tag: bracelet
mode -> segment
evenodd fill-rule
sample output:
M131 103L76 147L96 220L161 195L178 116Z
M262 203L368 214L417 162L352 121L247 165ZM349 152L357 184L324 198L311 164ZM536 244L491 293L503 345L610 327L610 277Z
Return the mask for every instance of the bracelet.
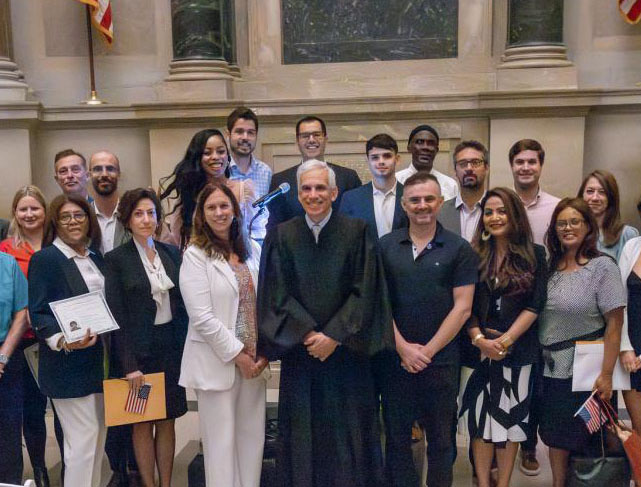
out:
M512 338L509 334L505 333L499 343L506 349L510 347L510 346L514 344L514 340Z
M477 335L472 338L471 342L473 346L476 346L476 344L481 338L485 338L485 335L482 333L478 333Z

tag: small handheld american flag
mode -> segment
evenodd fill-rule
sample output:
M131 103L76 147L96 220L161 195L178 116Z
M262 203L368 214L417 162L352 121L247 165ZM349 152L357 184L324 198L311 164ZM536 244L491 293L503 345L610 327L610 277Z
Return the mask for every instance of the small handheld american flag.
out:
M126 411L131 413L143 415L145 410L152 386L148 383L146 383L138 389L137 394L135 389L130 389L125 407Z
M599 430L603 424L608 421L608 417L602 410L599 401L595 395L597 392L596 390L583 404L575 414L575 418L577 416L581 418L585 424L589 432L592 434Z

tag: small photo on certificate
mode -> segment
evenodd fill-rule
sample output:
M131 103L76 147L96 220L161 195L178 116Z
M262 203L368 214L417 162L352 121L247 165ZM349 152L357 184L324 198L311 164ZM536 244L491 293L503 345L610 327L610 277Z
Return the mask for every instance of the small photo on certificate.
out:
M119 329L119 328L109 308L101 291L95 291L85 294L49 303L53 313L67 342L72 343L80 340L86 335L87 330L91 330L91 334L100 334Z

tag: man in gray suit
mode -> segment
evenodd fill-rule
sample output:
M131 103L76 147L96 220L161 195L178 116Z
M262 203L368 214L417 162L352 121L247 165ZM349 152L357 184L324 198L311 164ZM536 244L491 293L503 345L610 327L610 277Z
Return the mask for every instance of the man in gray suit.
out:
M489 170L489 164L488 151L482 143L474 140L467 140L458 144L454 150L453 161L456 175L460 188L458 195L454 198L447 201L443 204L439 217L440 223L447 229L461 236L467 241L471 241L481 215L480 202L486 193L485 180Z

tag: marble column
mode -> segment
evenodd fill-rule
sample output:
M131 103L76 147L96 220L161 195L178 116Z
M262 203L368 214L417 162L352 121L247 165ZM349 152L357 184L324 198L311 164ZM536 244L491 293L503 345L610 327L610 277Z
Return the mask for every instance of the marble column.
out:
M0 0L0 101L24 101L26 98L28 86L23 80L23 77L17 66L12 60L12 38L11 25L10 2L7 0Z
M564 0L508 0L507 19L508 23L506 48L498 65L497 80L498 89L544 89L577 88L576 70L572 62L567 59L567 49L563 41L563 20Z
M240 75L236 63L233 0L171 0L173 47L173 59L169 67L169 74L162 86L160 92L162 98L183 99L232 98L232 80Z

